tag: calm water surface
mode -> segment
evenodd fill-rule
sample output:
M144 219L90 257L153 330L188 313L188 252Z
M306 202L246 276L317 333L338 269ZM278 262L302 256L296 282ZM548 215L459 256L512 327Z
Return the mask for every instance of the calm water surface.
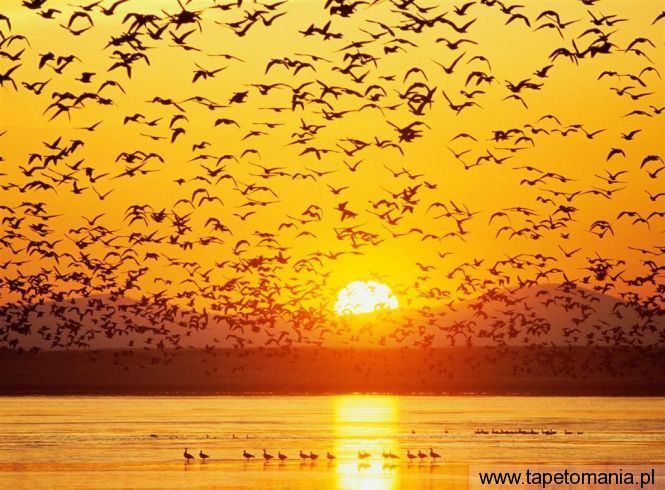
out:
M467 488L468 465L496 465L514 463L665 463L665 398L560 398L516 397L377 396L345 396L100 397L0 397L0 488L233 488L318 489ZM431 447L443 457L434 464L428 460L407 464L406 450L429 452ZM184 464L182 456L185 446L196 456L201 449L212 457L208 462ZM279 450L290 456L285 464L264 463L261 457L263 447L275 456ZM476 435L476 430L534 431L538 434ZM320 454L318 462L300 463L299 450ZM401 458L386 465L380 452L391 451ZM358 450L369 451L373 457L359 465ZM256 456L256 460L244 462L241 453L245 449ZM327 450L338 457L331 465L324 459ZM544 435L542 430L555 430L555 435Z

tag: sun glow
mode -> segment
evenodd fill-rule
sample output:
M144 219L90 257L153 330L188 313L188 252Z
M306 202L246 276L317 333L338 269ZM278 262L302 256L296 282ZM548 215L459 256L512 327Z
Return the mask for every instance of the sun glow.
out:
M341 290L338 294L337 301L334 308L339 315L368 313L384 309L395 309L399 307L397 299L388 286L384 284L373 281L354 281Z

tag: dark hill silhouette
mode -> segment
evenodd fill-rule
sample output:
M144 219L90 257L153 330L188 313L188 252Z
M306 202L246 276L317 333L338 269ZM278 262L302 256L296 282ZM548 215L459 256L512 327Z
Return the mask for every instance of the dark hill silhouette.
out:
M665 395L665 349L653 347L563 347L530 346L526 347L453 347L438 349L407 348L357 349L312 348L282 349L185 349L179 352L150 350L50 351L31 354L0 350L0 394L185 394L262 393L288 394L301 393L415 393L561 395Z
M619 346L662 345L665 340L665 314L661 311L646 310L642 306L628 303L618 298L579 287L573 288L562 285L545 285L523 289L510 294L497 291L479 296L475 300L434 308L411 309L408 305L397 310L334 320L347 335L315 335L316 340L326 346L378 347L383 346L521 346L526 344ZM25 310L7 303L0 308L0 319L24 349L37 348L41 350L72 348L110 349L147 348L163 349L189 347L201 348L210 347L224 348L236 346L236 340L227 338L232 324L234 336L243 322L237 318L219 319L206 312L191 312L155 299L113 299L107 296L91 296L86 298L74 298L65 302L34 305L27 316L15 317L12 312ZM259 347L291 327L277 320L274 326L246 332L247 346ZM420 327L433 332L426 342L417 334ZM208 322L198 321L205 316Z
M461 345L464 337L454 325L462 323L470 323L475 333L472 345L523 345L527 342L549 345L597 345L601 346L624 345L662 345L665 341L665 312L629 303L610 295L599 293L585 288L551 284L522 289L506 299L515 304L506 304L502 295L484 295L474 300L458 305L443 317L442 326L450 343ZM655 317L654 327L648 326L647 317Z
M278 323L259 332L245 332L252 343L240 348L226 339L229 328L236 328L238 318L209 322L206 329L196 322L204 313L191 313L166 304L155 306L144 299L76 298L65 303L36 305L28 319L10 317L11 305L2 306L3 321L17 325L22 321L32 331L20 344L40 347L32 352L0 350L0 368L5 375L0 382L1 393L237 393L241 392L316 393L332 392L455 393L585 394L665 395L665 355L662 312L646 311L611 296L561 285L545 285L507 294L499 292L483 295L472 301L430 309L401 308L372 315L338 319L329 331L346 329L353 337L326 337L322 347L265 346L272 333L291 327ZM72 349L65 351L66 335L80 321ZM427 344L417 332L426 327L437 334ZM168 327L154 327L166 318ZM62 345L50 346L56 335Z

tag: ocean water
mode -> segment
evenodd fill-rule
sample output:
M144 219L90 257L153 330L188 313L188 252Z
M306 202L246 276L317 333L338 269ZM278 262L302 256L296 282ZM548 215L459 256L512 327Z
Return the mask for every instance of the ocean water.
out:
M328 489L467 488L469 466L491 469L506 464L661 464L665 462L665 398L414 396L348 395L340 396L72 397L0 397L0 488L221 488ZM405 451L429 453L430 448L442 457L409 463ZM281 451L289 457L284 464L263 461L262 449L275 456ZM299 451L318 453L320 459L300 461ZM186 447L197 459L187 465L182 455ZM257 456L249 462L242 459L243 449ZM390 451L400 458L385 460L380 453ZM198 457L200 449L211 456L204 464ZM367 460L359 461L358 450L372 454ZM328 463L325 452L335 454L336 461ZM509 432L493 435L491 430ZM491 434L476 434L477 429Z

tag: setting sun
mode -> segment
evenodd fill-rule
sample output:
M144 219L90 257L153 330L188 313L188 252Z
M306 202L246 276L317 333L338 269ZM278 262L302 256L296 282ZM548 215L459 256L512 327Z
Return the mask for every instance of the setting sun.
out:
M354 281L341 290L338 294L335 310L339 315L350 314L359 314L372 312L383 309L395 309L399 306L396 298L388 286L384 284L373 281Z

